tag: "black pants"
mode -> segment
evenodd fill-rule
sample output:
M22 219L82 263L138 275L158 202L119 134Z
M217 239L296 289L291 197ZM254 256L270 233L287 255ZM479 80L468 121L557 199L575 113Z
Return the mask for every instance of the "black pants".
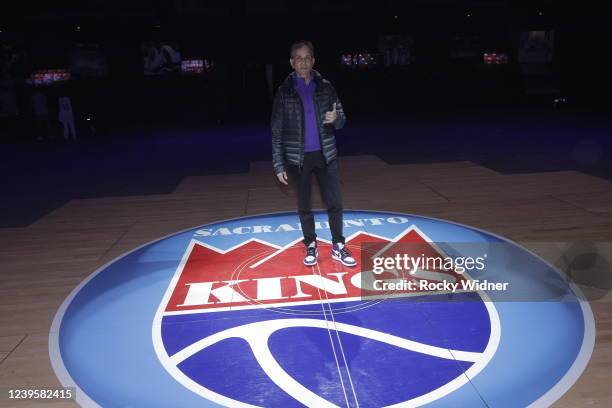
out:
M327 165L321 151L305 152L303 167L292 166L288 166L288 174L297 189L297 197L298 211L304 238L305 246L316 240L314 216L312 210L312 174L315 174L323 200L327 208L329 222L333 243L344 243L345 239L342 234L343 221L341 191L336 159Z

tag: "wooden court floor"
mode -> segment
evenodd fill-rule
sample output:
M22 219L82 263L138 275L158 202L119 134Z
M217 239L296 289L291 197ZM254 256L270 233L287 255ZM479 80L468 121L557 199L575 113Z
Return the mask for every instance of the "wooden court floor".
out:
M206 223L240 216L295 209L295 198L292 191L281 187L272 175L270 162L253 162L248 173L186 177L171 194L72 200L25 228L0 228L0 386L59 386L50 364L47 343L51 323L56 311L64 299L77 284L103 264L142 244L174 232ZM554 263L556 254L540 243L601 242L604 249L612 239L612 182L573 171L505 175L470 162L389 165L374 156L348 156L339 158L345 208L396 211L434 217L466 224L499 234L535 250L546 259ZM559 407L612 407L612 297L609 292L611 279L608 274L592 285L586 284L581 288L589 295L597 326L596 343L592 358L580 379L554 406ZM29 407L60 407L77 406L73 403L19 403L12 405L0 402L0 406ZM602 256L612 258L612 250L604 250ZM318 197L313 207L323 207Z

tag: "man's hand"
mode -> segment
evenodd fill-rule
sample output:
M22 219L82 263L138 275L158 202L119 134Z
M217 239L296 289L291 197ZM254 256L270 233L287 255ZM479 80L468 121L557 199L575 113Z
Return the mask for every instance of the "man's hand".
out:
M288 185L287 179L287 175L285 170L284 172L278 173L277 176L278 180L282 183L286 185Z
M329 124L333 123L336 119L337 117L336 106L336 102L334 102L333 105L333 110L325 113L325 119L323 123L324 124Z

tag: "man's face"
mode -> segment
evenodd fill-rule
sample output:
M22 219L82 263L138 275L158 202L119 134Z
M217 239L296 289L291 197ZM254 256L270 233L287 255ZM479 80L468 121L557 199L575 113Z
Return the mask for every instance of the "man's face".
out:
M308 47L304 46L294 51L292 56L290 60L291 67L295 70L300 77L306 78L310 77L311 72L314 65L315 60Z

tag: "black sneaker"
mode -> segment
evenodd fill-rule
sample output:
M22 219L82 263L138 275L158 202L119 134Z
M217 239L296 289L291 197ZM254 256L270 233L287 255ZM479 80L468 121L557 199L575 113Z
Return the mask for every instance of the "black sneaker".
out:
M335 243L332 247L332 258L341 262L344 266L352 267L356 265L356 261L344 244L340 243Z
M315 242L312 242L307 248L306 255L303 262L305 266L312 266L316 264L317 263L318 251L317 247Z

